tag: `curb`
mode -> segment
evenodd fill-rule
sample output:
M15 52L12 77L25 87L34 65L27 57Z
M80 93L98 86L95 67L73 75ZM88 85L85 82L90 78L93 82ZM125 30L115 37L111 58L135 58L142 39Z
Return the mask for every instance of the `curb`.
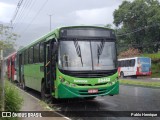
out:
M150 78L153 80L160 80L160 78Z
M72 120L68 117L67 117L60 113L55 111L49 106L48 106L47 102L46 104L43 100L42 102L44 102L44 103L45 104L47 109L54 112L64 118L68 120ZM32 95L23 90L17 86L14 86L21 91L22 92L23 92L31 97L35 99L39 102L41 101L41 100L40 100Z

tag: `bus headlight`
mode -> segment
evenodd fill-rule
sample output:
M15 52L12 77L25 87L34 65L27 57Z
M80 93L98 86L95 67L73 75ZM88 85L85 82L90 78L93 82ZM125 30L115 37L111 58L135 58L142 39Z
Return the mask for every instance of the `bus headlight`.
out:
M72 87L75 87L77 85L75 84L71 84Z
M68 87L70 84L67 80L65 83Z

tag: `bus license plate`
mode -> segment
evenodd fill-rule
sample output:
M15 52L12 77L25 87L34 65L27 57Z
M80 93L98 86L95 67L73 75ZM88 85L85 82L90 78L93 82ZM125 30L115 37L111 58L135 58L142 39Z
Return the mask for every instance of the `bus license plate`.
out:
M91 89L87 91L89 92L87 93L98 93L98 89Z

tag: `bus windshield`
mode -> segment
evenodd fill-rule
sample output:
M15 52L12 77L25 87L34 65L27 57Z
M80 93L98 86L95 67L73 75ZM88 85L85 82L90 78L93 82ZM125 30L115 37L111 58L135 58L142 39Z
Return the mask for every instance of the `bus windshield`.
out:
M73 40L75 41L60 41L58 66L59 66L60 69L73 71L98 70L111 70L116 69L116 57L115 42L97 41L77 41Z

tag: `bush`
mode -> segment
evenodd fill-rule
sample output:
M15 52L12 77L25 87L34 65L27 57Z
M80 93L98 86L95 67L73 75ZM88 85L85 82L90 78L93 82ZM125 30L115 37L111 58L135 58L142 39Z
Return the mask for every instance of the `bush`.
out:
M5 111L19 111L21 108L23 101L22 97L20 96L17 88L9 82L6 80L5 83ZM6 119L2 119L5 120L16 120L19 118L4 118Z
M126 51L124 51L119 54L118 58L124 58L131 57L135 57L140 56L141 52L137 49L133 48L130 48Z

